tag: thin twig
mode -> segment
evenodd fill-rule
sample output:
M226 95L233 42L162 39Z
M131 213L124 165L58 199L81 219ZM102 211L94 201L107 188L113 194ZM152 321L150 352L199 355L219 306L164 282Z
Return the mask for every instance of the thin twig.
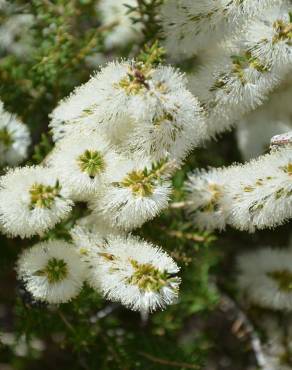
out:
M222 298L223 303L230 309L235 311L237 317L235 322L233 326L233 332L237 332L240 328L244 328L244 334L249 337L251 346L255 356L258 366L262 369L266 369L267 363L265 355L263 351L261 341L258 335L254 326L248 317L243 311L240 307L232 298L227 295L223 293Z
M64 314L60 311L58 311L58 314L61 319L65 325L71 332L75 332L75 330L71 323L68 321Z
M67 63L63 65L62 69L66 69L72 65L76 64L82 60L86 55L90 53L93 48L95 47L97 39L99 35L107 31L109 31L119 24L119 22L115 21L112 22L104 25L102 25L97 28L92 36L88 42L84 47L79 50L78 54Z
M196 365L191 364L187 363L172 361L167 360L156 357L144 352L138 352L140 355L144 357L153 362L157 363L174 367L184 368L191 369L196 369L200 368Z

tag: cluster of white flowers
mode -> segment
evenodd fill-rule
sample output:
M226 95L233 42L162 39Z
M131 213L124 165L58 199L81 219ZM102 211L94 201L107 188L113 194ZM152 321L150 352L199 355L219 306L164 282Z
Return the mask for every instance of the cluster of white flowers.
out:
M207 112L208 133L212 136L227 129L245 114L260 106L272 91L291 73L292 37L291 29L292 25L292 4L285 0L251 1L216 1L204 0L192 2L186 0L181 2L167 1L163 7L166 38L171 45L168 49L180 54L175 45L195 53L203 47L210 50L202 60L203 65L198 72L194 72L190 79L191 90L201 101ZM176 14L172 8L179 7ZM210 46L210 42L215 42L215 46Z
M170 177L182 163L187 153L205 137L204 113L198 101L187 89L185 76L171 67L159 65L155 67L151 62L134 60L110 63L60 103L51 114L51 126L56 145L41 165L9 170L0 180L0 230L8 236L25 238L37 235L43 237L60 222L68 218L75 202L85 202L90 214L78 220L70 232L73 244L60 240L39 243L21 254L17 267L18 275L34 298L51 303L67 302L78 294L85 281L107 299L120 302L131 309L148 312L176 301L180 281L176 274L179 270L172 258L156 246L126 234L156 216L168 206L172 188Z
M111 62L85 84L78 88L67 98L61 102L51 115L51 127L56 141L74 131L94 130L105 136L109 143L115 146L117 151L130 154L135 152L135 156L143 159L159 160L166 157L179 161L184 158L188 151L206 135L202 112L199 102L186 88L186 77L172 67L162 66L154 68L146 63L131 61Z
M50 126L55 144L52 151L41 165L18 168L8 171L0 180L0 230L8 236L26 238L37 235L43 237L58 224L69 218L75 202L84 202L89 214L79 219L70 231L72 242L53 240L42 242L23 252L17 264L18 275L34 298L53 304L67 302L77 296L85 282L107 299L117 301L134 310L148 312L172 303L177 299L180 280L176 275L179 269L171 257L159 248L128 233L155 217L168 206L172 191L171 176L182 164L189 152L206 139L228 128L237 120L241 120L239 140L243 152L258 153L258 147L266 144L266 135L256 146L249 136L255 132L248 128L250 120L256 121L260 131L272 121L270 132L283 132L291 124L291 81L284 81L291 72L292 58L292 4L287 0L179 0L168 0L161 6L162 22L166 38L165 44L172 55L205 55L208 60L201 69L187 80L184 74L170 66L158 65L145 53L136 60L122 60L109 63L59 103L50 116ZM256 230L279 225L292 217L292 141L279 137L273 141L274 147L271 153L245 164L206 171L197 171L190 175L186 188L189 194L187 201L188 211L198 227L206 230L223 229L228 225L252 232ZM248 291L249 300L275 308L288 308L290 304L290 280L289 260L291 251L277 252L277 264L272 250L264 251L255 256L241 257L239 285ZM141 34L141 26L133 25L128 13L129 7L136 6L136 1L102 1L97 4L97 10L109 32L104 41L109 50L138 40ZM17 164L25 157L29 141L29 134L23 125L0 106L0 147L4 163ZM275 104L262 105L270 94ZM250 283L253 279L259 282L250 289ZM259 269L260 259L265 261ZM192 93L187 88L189 81ZM281 90L274 91L281 84Z
M173 259L160 249L151 244L132 236L110 234L106 237L87 235L86 232L80 233L80 229L72 232L78 235L74 239L79 253L82 259L89 267L87 278L89 285L102 293L105 297L114 301L118 301L134 310L146 312L164 306L173 302L177 297L180 280L175 275L179 270Z
M70 244L66 242L56 240L54 241L42 242L23 252L18 261L17 272L19 277L25 284L27 290L37 299L52 303L66 302L75 297L81 290L86 274L85 266L80 260L78 255Z
M247 0L243 1L233 0L198 0L194 1L182 0L178 1L174 0L166 0L162 6L161 10L163 27L166 39L166 46L170 53L176 57L191 56L196 54L200 51L213 46L217 43L234 35L240 32L243 26L257 16L265 9L280 3L280 0Z
M180 270L173 259L159 248L138 238L121 234L102 236L106 231L103 227L101 234L95 227L94 232L76 226L72 231L74 244L59 240L53 240L46 242L42 242L23 252L18 260L17 271L19 279L24 282L26 288L32 295L36 299L53 304L57 304L69 301L78 295L85 281L94 289L107 299L119 302L132 309L144 312L152 311L174 302L177 297L180 280L175 274Z
M237 123L237 141L244 160L256 158L245 164L236 164L229 167L195 171L190 175L185 187L188 194L184 204L190 218L199 229L211 231L215 229L223 230L227 225L251 232L280 225L292 218L292 131L291 89L292 53L292 0L165 0L161 8L164 44L171 59L175 61L185 61L195 66L189 77L189 85L192 93L197 96L205 112L207 130L206 137L215 136ZM292 311L292 252L290 248L265 248L239 256L237 286L242 293L242 302L261 307L267 312ZM287 370L291 368L291 353L292 347L291 332L285 317L285 322L270 324L266 345L259 350L264 370ZM262 155L267 151L271 136L280 134L272 139L270 154Z
M230 170L215 169L208 171L196 171L189 175L189 180L186 184L186 189L188 193L187 211L189 215L194 221L197 227L201 229L212 230L217 229L221 230L225 228L228 211L228 201L225 200L225 184L228 180L230 176Z
M4 105L0 100L0 166L7 165L13 166L18 164L24 160L27 156L28 148L31 142L29 130L15 115L8 112L4 110Z
M191 175L187 187L189 194L187 205L189 210L201 228L210 230L216 228L222 229L228 224L238 229L253 232L257 229L269 228L274 227L283 223L292 217L292 206L291 202L292 186L291 180L292 172L292 150L291 143L286 143L287 139L284 146L279 145L273 149L271 153L243 165L236 165L228 168L212 170ZM275 142L281 143L281 135Z

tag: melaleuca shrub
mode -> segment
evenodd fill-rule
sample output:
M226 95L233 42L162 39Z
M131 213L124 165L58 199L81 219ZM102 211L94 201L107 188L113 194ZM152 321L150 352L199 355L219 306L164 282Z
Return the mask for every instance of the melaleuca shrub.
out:
M80 290L84 281L82 271L88 269L84 276L89 276L90 285L107 299L120 302L131 308L145 312L173 303L178 294L179 278L173 276L179 269L173 260L157 247L137 239L123 236L125 231L130 232L156 216L167 207L171 196L171 176L181 165L187 153L205 137L204 113L197 99L187 90L185 76L174 68L161 65L154 66L150 61L131 60L109 64L60 103L51 114L51 127L56 143L44 162L38 165L12 169L1 178L1 206L0 215L2 231L9 236L27 238L37 235L43 235L69 216L76 202L86 202L92 225L102 222L110 225L110 230L96 230L94 244L85 252L82 248L82 253L72 245L57 240L34 246L20 257L17 269L20 278L34 297L49 303L62 303L72 299ZM119 250L124 248L126 255L120 254ZM78 239L78 228L73 233ZM118 272L114 276L112 269Z
M291 118L292 4L290 0L148 0L12 1L0 1L0 166L0 227L4 255L10 246L13 256L9 268L18 281L19 311L27 315L18 336L2 340L15 348L18 339L24 348L42 325L53 323L48 330L52 340L72 347L81 367L122 368L142 368L144 364L138 355L158 366L185 368L201 368L200 355L208 348L212 354L205 357L207 370L224 361L214 359L225 344L225 338L209 343L206 338L220 332L217 327L219 320L212 320L212 311L227 313L230 306L239 316L232 327L232 333L249 336L258 367L271 370L288 369L291 364L291 333L284 328L292 308L291 242L285 225L292 218L292 159ZM144 334L150 347L154 344L165 354L175 339L182 357L178 362L175 351L164 356L149 354ZM191 352L188 343L194 335L185 328L195 326L199 350ZM137 316L130 311L139 312L144 332L132 328ZM64 341L58 331L61 321L68 332ZM217 237L221 251L207 248ZM251 368L244 364L238 364L233 356L232 368ZM217 263L213 276L209 280L209 271ZM30 316L34 314L41 319L31 323ZM235 134L222 134L235 128ZM97 341L102 350L95 352ZM248 329L239 332L245 323Z

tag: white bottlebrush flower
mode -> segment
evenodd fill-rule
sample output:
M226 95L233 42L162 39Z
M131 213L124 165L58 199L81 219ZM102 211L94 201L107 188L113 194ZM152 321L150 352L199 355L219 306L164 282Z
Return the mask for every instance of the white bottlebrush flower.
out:
M125 161L124 164L120 163L113 169L112 173L108 173L107 184L98 196L89 205L92 210L103 218L114 227L120 228L124 230L130 230L141 226L142 224L158 215L161 211L167 207L169 198L171 191L171 185L167 179L173 169L173 163L165 161L156 163L152 165L145 163L139 164L135 161Z
M243 25L264 9L270 7L275 4L279 4L282 0L247 0L243 1L233 0L198 0L194 1L186 0L169 0L164 2L161 8L162 20L162 26L164 31L166 48L169 53L176 58L181 58L181 55L190 56L196 54L201 50L212 46L219 41L235 34L240 33Z
M193 29L193 24L189 20L189 11L188 7L184 6L183 2L174 0L169 0L164 2L160 9L162 25L165 40L164 44L167 52L173 59L178 60L195 55L197 47L194 43L192 27Z
M292 217L292 202L291 198L292 188L291 178L292 174L292 147L288 146L272 152L253 161L239 168L239 176L230 178L227 191L232 200L229 207L230 216L229 220L231 225L242 230L246 230L253 232L257 229L271 228L280 225Z
M281 320L281 315L273 314L270 313L262 315L259 324L265 335L265 341L262 347L263 352L266 362L265 370L291 370L290 356L292 345L292 341L291 320L290 315L286 315L284 326Z
M191 146L201 140L205 133L201 112L198 101L186 90L186 78L180 73L171 67L161 66L154 68L142 63L125 61L120 63L110 63L85 84L78 88L51 113L51 125L55 141L75 129L80 130L92 127L103 133L112 144L120 146L130 151L137 149L145 155L150 155L153 159L157 160L166 155L170 156L184 155Z
M287 350L282 342L286 339L283 335L282 341L276 340L271 339L269 343L263 348L263 352L266 362L265 370L289 370L291 369L290 354L290 350Z
M70 231L70 234L76 250L80 258L88 267L92 266L92 256L95 255L96 249L99 246L104 244L107 239L111 236L120 236L124 235L119 229L111 227L108 221L104 220L100 215L91 214L88 216L86 216L78 220L74 226ZM92 279L91 268L87 268L86 275L86 281L92 286Z
M34 22L34 17L30 14L13 14L11 15L7 14L7 19L2 22L0 28L0 51L6 51L10 53L14 54L19 57L25 57L29 54L33 40L29 33L29 30L32 26Z
M189 178L186 184L186 191L188 192L187 201L187 211L190 217L199 229L211 231L212 230L217 229L221 230L225 228L228 218L228 209L229 200L225 189L225 185L231 174L229 173L225 175L225 169L214 169L209 171L197 171L189 175Z
M105 37L105 45L108 49L112 49L118 47L122 47L132 42L138 42L142 35L141 29L143 27L138 23L134 24L131 17L135 17L136 13L135 12L129 13L129 7L137 7L137 0L100 0L97 6L97 10L100 14L103 25L111 27Z
M0 9L1 11L5 10L5 8L9 6L9 2L8 4L7 0L0 0Z
M25 167L11 170L4 176L0 179L0 218L1 228L3 232L14 237L19 235L21 238L30 237L37 234L41 234L53 227L59 222L68 216L72 207L72 202L68 197L68 191L59 181L54 171L50 169L41 167Z
M83 285L86 268L72 245L64 241L58 240L51 240L53 241L42 242L23 252L18 261L17 268L18 278L24 282L26 288L36 299L50 303L57 304L67 302L78 295Z
M179 161L185 158L186 154L205 138L206 132L206 128L204 120L203 111L197 99L184 87L180 89L169 91L164 98L160 98L153 104L153 108L140 113L135 115L135 124L132 129L133 131L129 136L123 149L133 151L143 158L147 156L156 160L160 160L166 157ZM165 81L170 80L173 70L165 70ZM166 75L169 74L169 79Z
M31 142L30 134L28 128L14 115L9 113L4 110L3 104L0 100L0 165L16 165L26 159L27 155L28 148Z
M88 257L88 251L91 247L93 242L95 243L99 243L103 241L110 235L122 235L121 230L111 227L111 225L99 215L93 214L88 215L78 220L74 226L70 231L70 234L74 243L77 248L80 255L86 258Z
M207 123L209 135L214 135L229 128L245 114L250 112L263 104L271 92L283 81L287 80L291 71L291 22L289 12L290 6L282 6L276 2L277 7L269 7L260 11L254 22L248 22L240 29L240 33L226 42L221 42L210 56L211 60L204 64L199 73L195 73L190 78L191 91L200 99L207 112ZM261 1L257 4L261 7ZM270 32L270 37L268 34L267 28Z
M95 193L99 191L104 182L104 176L107 171L111 171L111 167L116 166L120 160L118 156L113 150L108 143L101 135L96 132L91 133L90 131L81 133L76 132L62 140L57 146L55 150L49 158L49 162L55 170L63 184L67 187L70 192L70 196L73 200L80 201L85 201L90 199Z
M189 196L188 209L191 214L194 214L195 220L201 228L223 227L226 223L238 229L253 232L258 229L271 228L282 224L292 217L292 199L291 201L292 187L291 179L292 173L292 149L291 145L283 146L267 155L263 156L244 165L237 165L217 170L213 170L199 175L191 176L188 185ZM215 215L220 215L221 219L217 220Z
M292 61L292 5L284 1L285 5L271 8L263 12L260 12L253 23L249 25L247 33L245 35L246 38L245 43L247 49L251 51L252 55L259 59L263 63L267 65L276 66L279 68L283 66L291 65Z
M129 108L126 100L131 100L132 96L125 93L123 89L119 87L119 82L128 76L128 72L131 64L126 62L121 63L115 62L111 62L86 83L76 88L70 96L61 101L51 114L51 127L53 132L53 136L56 141L70 133L76 126L79 132L82 129L88 130L88 127L92 127L102 131L105 135L116 138L124 137L132 127L132 121L127 113Z
M124 237L110 236L105 243L98 245L93 245L91 257L90 282L93 287L104 294L106 298L115 301L119 301L124 305L134 310L139 310L143 312L153 311L172 303L177 298L180 279L174 275L180 270L171 257L169 256L159 248L135 237Z
M224 131L234 124L236 120L245 114L253 110L262 104L268 94L276 87L280 80L280 76L275 71L270 69L252 56L250 52L243 49L240 41L236 47L236 44L222 44L220 52L216 52L210 56L210 60L196 73L190 76L190 82L191 90L201 101L205 107L207 112L207 126L208 134L212 136L219 132Z
M292 253L292 249L279 249L263 248L258 251L245 254L239 257L238 262L239 273L238 280L238 285L246 295L245 295L253 304L268 308L279 310L292 310L292 266L291 268Z

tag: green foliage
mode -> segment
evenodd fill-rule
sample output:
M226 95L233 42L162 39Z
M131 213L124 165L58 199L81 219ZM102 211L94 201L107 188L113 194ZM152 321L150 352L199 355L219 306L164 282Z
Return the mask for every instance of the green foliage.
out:
M164 1L165 0L137 0L137 6L132 6L126 5L129 9L129 13L132 17L133 23L141 23L143 27L142 29L144 36L144 43L150 43L154 42L161 37L160 33L161 29L158 18L158 12L159 8Z
M0 77L1 81L0 94L7 107L20 115L26 123L30 124L36 132L43 130L46 123L48 114L62 97L68 94L72 89L90 76L90 71L84 67L85 58L102 49L104 29L100 28L93 1L49 1L34 0L30 2L15 1L11 2L20 8L24 7L26 13L33 14L35 18L33 27L27 31L33 42L28 54L23 59L17 56L8 54L3 56L0 60Z
M163 47L160 46L158 40L157 40L151 45L150 43L150 46L146 44L140 53L137 57L137 60L140 61L147 66L150 65L150 66L154 66L160 63L162 63L165 55L165 51Z
M37 143L34 147L34 152L32 155L32 160L34 164L40 164L46 157L50 152L52 150L53 144L52 140L50 135L46 133L42 133L41 136L39 143Z

